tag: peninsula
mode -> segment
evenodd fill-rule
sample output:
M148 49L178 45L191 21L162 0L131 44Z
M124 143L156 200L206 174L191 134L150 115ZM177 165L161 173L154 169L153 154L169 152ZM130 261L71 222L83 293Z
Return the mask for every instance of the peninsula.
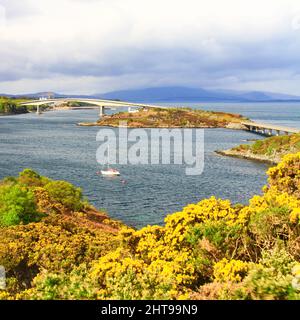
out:
M12 115L17 114L28 113L29 112L27 107L23 106L21 106L18 104L24 100L20 99L13 99L5 97L0 97L0 116L3 115Z
M288 154L300 152L300 133L290 135L274 136L253 142L252 144L243 144L232 148L228 150L216 151L219 154L226 156L230 156L247 159L261 161L273 164L279 163L283 157Z

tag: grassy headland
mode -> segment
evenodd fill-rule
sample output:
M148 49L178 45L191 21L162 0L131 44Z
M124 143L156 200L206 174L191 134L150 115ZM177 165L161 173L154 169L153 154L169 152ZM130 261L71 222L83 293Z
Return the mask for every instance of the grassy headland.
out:
M224 128L241 129L242 127L241 122L247 119L242 116L237 114L209 111L190 109L192 108L142 108L137 112L132 113L128 112L121 112L111 115L105 115L95 123L80 123L80 125L112 126L115 127L119 126L120 121L126 121L128 126L132 128Z
M19 105L23 102L28 102L34 98L25 98L27 97L21 98L16 98L0 97L0 116L3 115L14 115L27 113L31 112L35 112L38 108L35 106L30 106L32 105L25 106ZM40 111L44 111L49 110L50 107L46 104L42 105L40 105Z
M27 113L28 111L27 107L23 106L21 106L18 104L24 101L23 99L15 99L4 97L0 97L0 115L7 115L18 114Z
M263 139L264 140L258 140L251 144L243 144L224 151L216 151L223 155L245 158L250 159L272 163L279 163L283 156L287 154L295 153L300 151L300 133L298 134L287 135L281 136L275 136Z

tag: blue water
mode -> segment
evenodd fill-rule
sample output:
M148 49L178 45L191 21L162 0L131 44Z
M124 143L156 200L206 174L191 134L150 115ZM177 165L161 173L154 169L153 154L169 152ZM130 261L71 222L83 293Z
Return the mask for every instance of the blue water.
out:
M54 111L45 113L40 116L33 114L0 117L0 178L10 175L16 175L25 168L30 167L42 174L55 179L67 180L80 187L84 190L84 194L96 207L105 209L111 217L118 219L132 226L139 227L149 224L161 224L166 214L180 210L184 206L189 203L197 202L212 195L223 198L228 198L235 203L239 202L246 203L251 196L260 192L261 188L266 182L265 172L268 166L261 163L219 156L214 151L218 149L227 149L241 143L248 139L261 139L262 137L248 132L220 129L205 129L205 165L203 174L199 176L185 176L185 167L177 165L116 165L123 175L119 178L102 178L95 173L100 169L96 159L96 151L99 145L95 138L99 128L95 127L79 127L75 124L82 121L95 121L97 117L97 110L74 110L72 111ZM218 104L185 104L181 103L177 105L187 105L196 108L242 113L254 120L275 123L300 128L300 104Z

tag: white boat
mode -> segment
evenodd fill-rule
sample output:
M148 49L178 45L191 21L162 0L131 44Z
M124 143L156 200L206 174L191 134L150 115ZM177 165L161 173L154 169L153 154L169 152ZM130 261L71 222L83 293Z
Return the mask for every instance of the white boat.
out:
M101 174L107 176L119 176L120 174L121 173L117 170L112 168L109 168L105 170L101 170Z
M102 175L107 176L119 176L120 174L121 173L117 170L109 167L109 145L108 148L108 159L107 168L103 170L100 171Z

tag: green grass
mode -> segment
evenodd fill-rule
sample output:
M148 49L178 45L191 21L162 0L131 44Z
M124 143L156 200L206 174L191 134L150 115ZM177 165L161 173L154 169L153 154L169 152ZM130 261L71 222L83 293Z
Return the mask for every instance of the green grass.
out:
M24 101L24 99L13 99L5 97L0 97L0 114L14 114L27 113L28 111L27 107L23 106L20 106L20 103Z
M233 150L238 151L249 151L257 155L265 155L270 156L275 154L282 155L286 155L284 154L299 152L300 150L300 133L295 134L282 136L275 136L267 138L263 140L256 140L253 144L245 145L241 145L233 148Z

